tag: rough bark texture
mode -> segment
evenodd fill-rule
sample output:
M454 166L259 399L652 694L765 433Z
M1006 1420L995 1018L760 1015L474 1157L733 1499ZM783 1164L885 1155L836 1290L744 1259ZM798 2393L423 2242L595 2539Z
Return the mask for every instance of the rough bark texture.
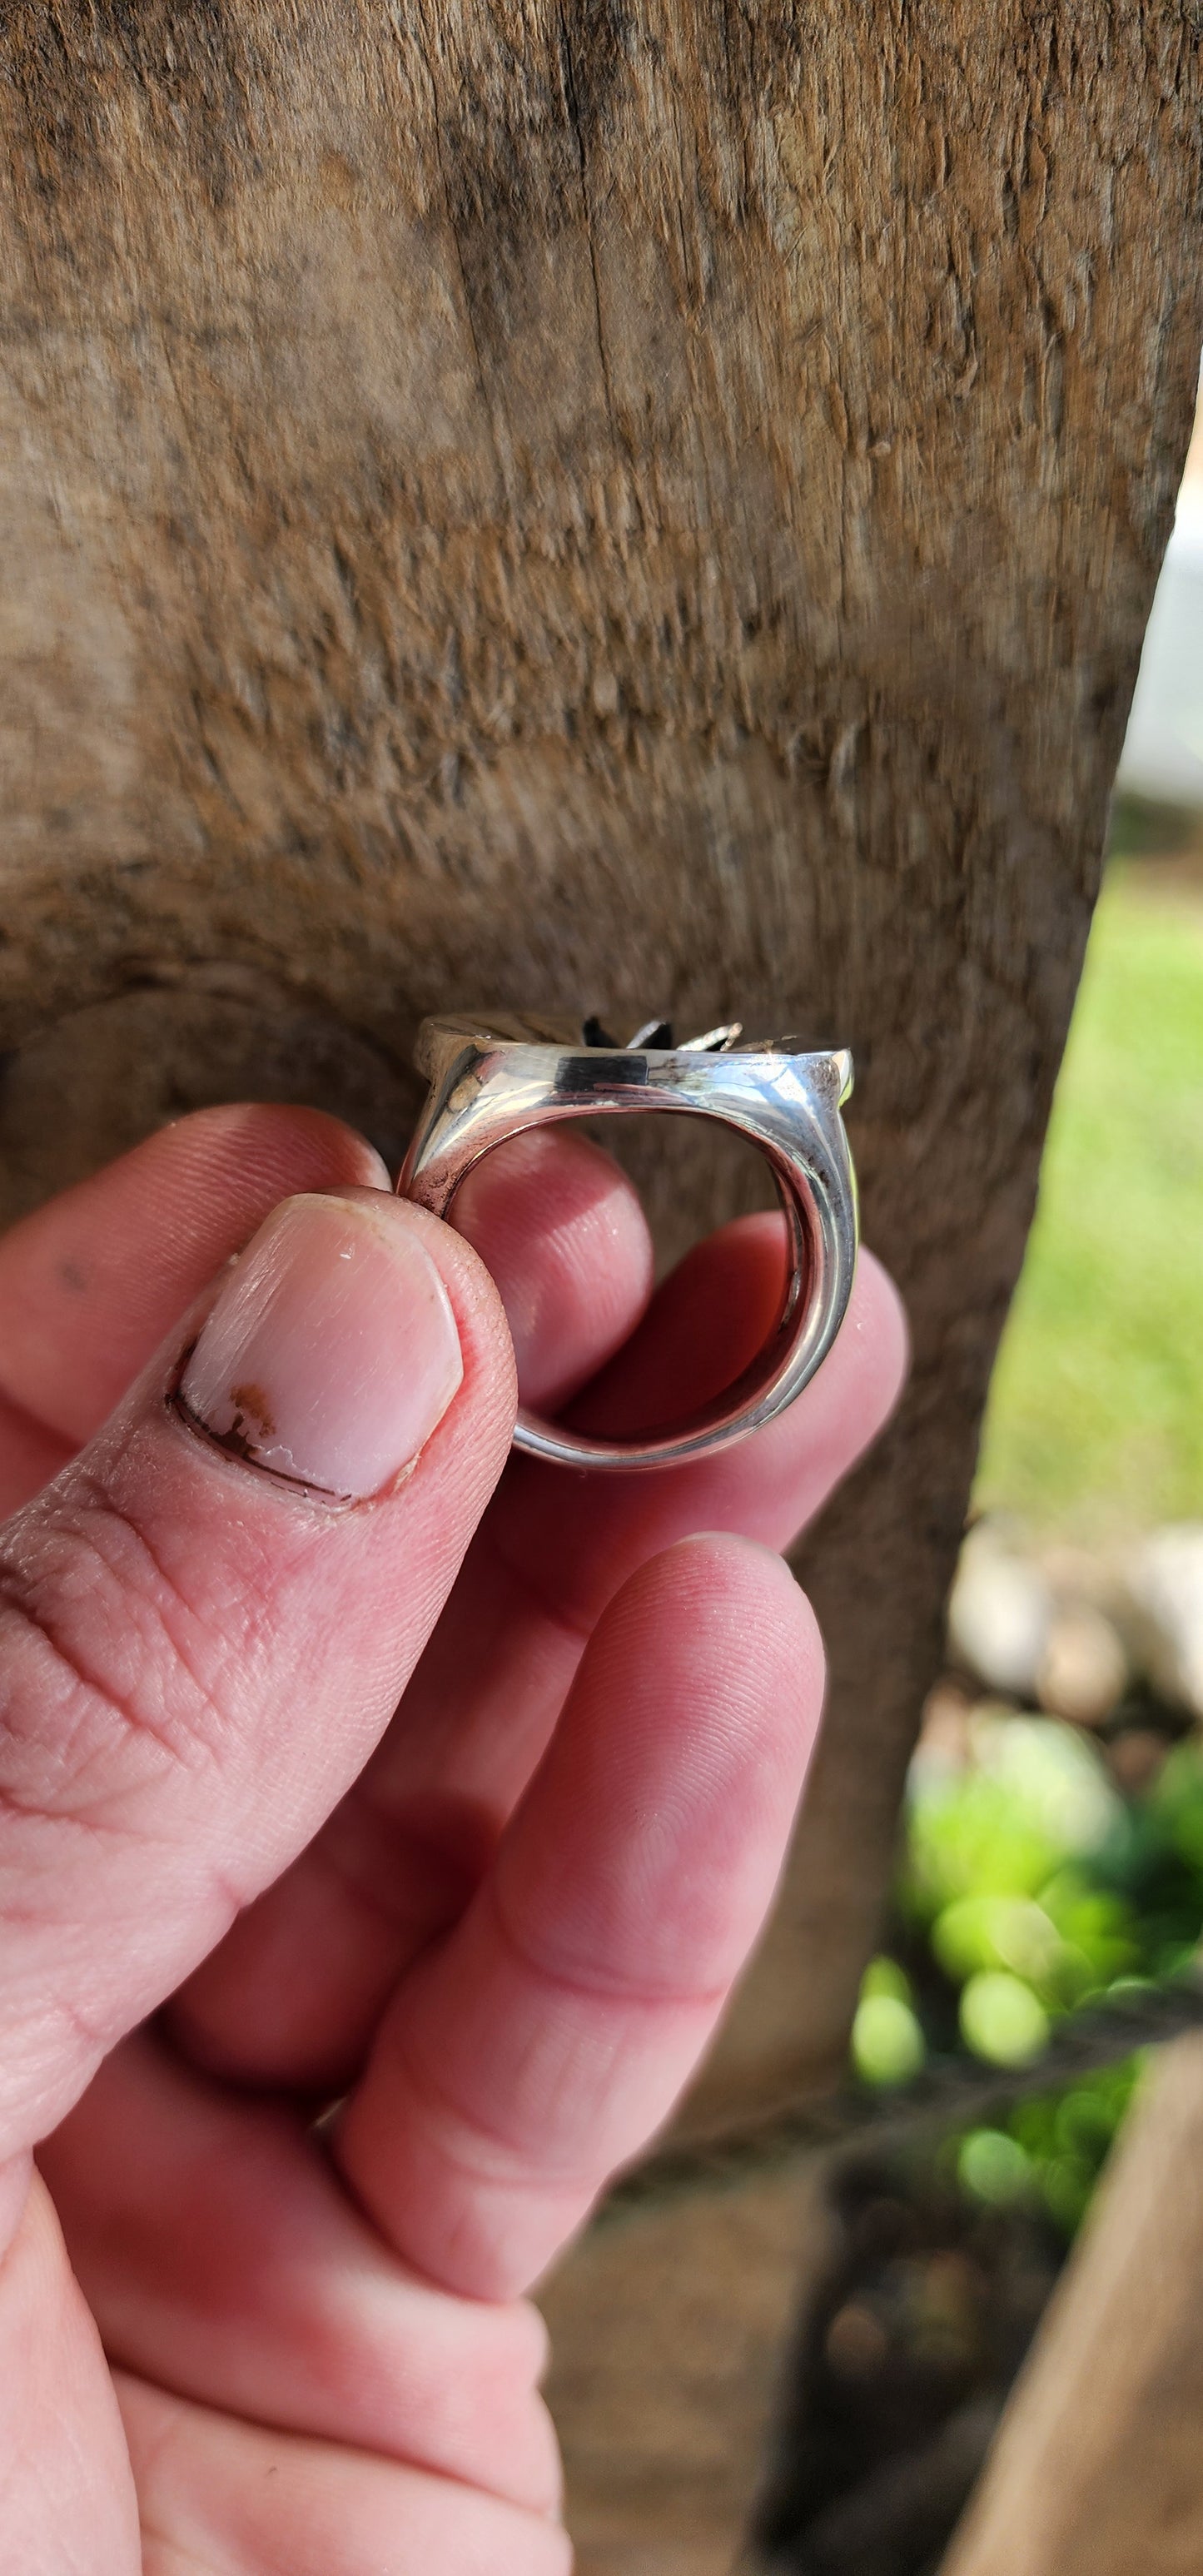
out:
M0 25L6 164L0 187L0 753L4 774L0 1135L14 1208L187 1103L249 1090L343 1106L395 1153L415 1094L405 1065L419 1014L477 1000L785 1026L854 1048L866 1228L908 1294L917 1358L905 1422L829 1518L809 1565L836 1673L820 1773L775 1928L689 2116L720 2127L832 2067L882 1896L903 1768L964 1505L982 1393L1032 1204L1039 1148L1096 880L1107 793L1188 427L1198 346L1199 42L1187 0L495 0L11 0ZM639 1140L668 1244L739 1202L743 1181Z
M1203 2556L1203 2043L1192 2037L1165 2053L1127 2125L1112 2167L1007 2411L982 2487L944 2567L944 2576L1136 2576L1198 2576Z

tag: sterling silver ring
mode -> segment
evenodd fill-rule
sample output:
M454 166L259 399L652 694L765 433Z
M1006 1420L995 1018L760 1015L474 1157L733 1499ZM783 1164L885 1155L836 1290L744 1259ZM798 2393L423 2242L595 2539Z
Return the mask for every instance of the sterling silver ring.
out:
M397 1185L400 1195L446 1218L462 1181L483 1156L512 1135L558 1120L660 1112L697 1114L733 1127L758 1148L769 1164L788 1226L789 1277L777 1323L751 1365L715 1402L691 1418L615 1442L582 1435L520 1410L514 1440L520 1451L563 1466L627 1470L678 1464L733 1444L781 1415L813 1377L839 1330L850 1296L857 1250L856 1184L840 1110L853 1088L848 1052L805 1053L789 1038L749 1045L735 1023L675 1047L669 1025L651 1021L621 1047L592 1019L575 1029L553 1021L507 1016L430 1018L420 1027L414 1061L432 1086Z

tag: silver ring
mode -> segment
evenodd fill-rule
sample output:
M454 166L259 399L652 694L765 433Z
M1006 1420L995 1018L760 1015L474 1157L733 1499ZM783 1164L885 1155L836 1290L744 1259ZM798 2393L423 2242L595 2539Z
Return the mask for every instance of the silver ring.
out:
M624 1049L593 1020L576 1030L538 1019L505 1015L484 1020L463 1016L428 1019L420 1027L414 1061L431 1082L430 1094L397 1184L399 1194L445 1218L467 1173L500 1142L534 1126L566 1119L659 1112L698 1114L733 1127L760 1150L770 1167L789 1229L790 1276L778 1320L754 1361L718 1400L689 1420L624 1441L606 1441L570 1432L521 1410L513 1439L522 1452L566 1466L624 1469L674 1465L733 1444L782 1414L812 1378L837 1334L849 1301L857 1249L856 1184L840 1110L853 1088L848 1052L803 1053L790 1038L743 1045L738 1023L674 1047L668 1024L649 1022Z

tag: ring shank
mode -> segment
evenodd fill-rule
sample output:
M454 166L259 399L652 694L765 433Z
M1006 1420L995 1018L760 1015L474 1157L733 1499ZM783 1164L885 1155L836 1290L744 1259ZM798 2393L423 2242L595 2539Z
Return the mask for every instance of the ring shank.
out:
M602 1440L520 1411L514 1436L517 1449L561 1466L620 1471L681 1464L739 1441L783 1412L813 1376L840 1326L850 1293L856 1254L856 1187L838 1106L849 1081L846 1058L742 1053L706 1058L682 1050L612 1054L473 1038L465 1048L461 1023L455 1032L459 1047L434 1064L433 1094L398 1183L399 1192L445 1218L467 1173L499 1144L532 1127L571 1118L660 1113L699 1115L736 1129L768 1162L788 1229L789 1277L777 1323L751 1363L719 1397L688 1419L618 1440Z

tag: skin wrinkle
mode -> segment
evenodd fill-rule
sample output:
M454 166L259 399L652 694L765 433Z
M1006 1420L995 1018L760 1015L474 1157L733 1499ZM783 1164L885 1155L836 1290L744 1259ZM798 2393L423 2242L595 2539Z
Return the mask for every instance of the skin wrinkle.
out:
M97 2028L79 2004L65 1991L55 1996L53 2010L55 2018L67 2028L81 2051L90 2071L96 2067L112 2043L112 2027Z
M105 1816L94 1808L78 1815L65 1808L23 1799L0 1779L0 1821L7 1817L22 1834L33 1822L45 1825L53 1834L72 1830L87 1841L125 1843L134 1854L146 1847L146 1831L143 1821L125 1827L119 1817ZM218 1898L218 1909L227 1927L247 1904L249 1891L229 1878L214 1855L205 1856L208 1879ZM3 1902L3 1919L6 1926L28 1927L43 1925L48 1917L45 1903L25 1904L6 1889Z
M436 2462L360 2436L352 2447L365 2455L408 2468L452 2486L465 2485L479 2495L496 2497L530 2511L543 2511L519 2495L508 2495L465 2470L443 2468ZM529 2356L521 2350L516 2332L513 2354L506 2354L507 2372L534 2396L547 2359L547 2338L545 2328L538 2336L526 2335ZM335 2441L316 2427L277 2415L242 2409L231 2420L267 2435L311 2441ZM213 2401L175 2383L170 2373L159 2367L153 2381L143 2381L157 2394L178 2400L182 2407L198 2407L211 2416L224 2413ZM115 2370L141 2380L141 2372L122 2351L120 2335L106 2340L106 2353ZM514 2318L540 2320L536 2309L514 2302ZM458 2295L422 2278L422 2288L434 2288L440 2296L462 2306ZM556 2518L557 2508L553 2501L546 2509L547 2518Z
M44 2083L26 2080L22 2089L35 2101L50 2093L56 2127L78 2100L109 2051L124 2036L125 2026L110 2013L95 2022L71 1993L61 1985L52 1998L42 2024L18 2013L15 2030L32 2032L44 2027L48 2035L32 2053L35 2067L40 2060L49 2069ZM246 1899L233 1891L218 1863L207 1863L207 1880L219 1899L216 1915L206 1934L206 1948L223 1937ZM36 1931L46 1929L46 1908L24 1910L6 1898L3 1907L4 1923L15 1926L26 1920ZM76 2067L71 2088L65 2096L54 2071L66 2065ZM74 2045L64 2051L54 2036L56 2029L65 2029ZM10 2027L8 2049L11 2074L16 2042Z
M67 1676L54 1695L61 1708L77 1701L75 1721L58 1731L48 1724L45 1686L26 1676L3 1710L1 1737L14 1738L14 1710L23 1695L37 1701L38 1723L21 1741L43 1755L53 1740L60 1774L78 1786L94 1763L109 1759L108 1743L94 1744L82 1764L71 1756L81 1734L95 1735L97 1717L114 1716L140 1747L154 1746L163 1758L157 1770L173 1769L184 1759L178 1741L151 1724L133 1694L121 1694L99 1677L57 1627L25 1569L10 1558L0 1565L0 1586L10 1619L50 1657L57 1676ZM65 1823L93 1838L116 1830L97 1809L83 1817L62 1803L62 1796L30 1798L0 1779L0 1804L21 1834L35 1817L55 1831ZM53 2015L75 2044L66 2057L82 2055L90 2071L117 2035L110 2018L97 2027L70 1994L60 1990L54 1998ZM82 1495L103 1518L102 1526L118 1529L152 1567L159 1582L169 1588L169 1581L152 1548L93 1477L82 1479ZM235 1889L215 1855L206 1856L206 1877L216 1904L210 1915L206 1948L222 1937L245 1902L245 1891ZM85 1513L72 1530L75 1547L88 1549L107 1580L119 1583L123 1605L129 1592L97 1541L95 1524ZM180 1654L165 1617L159 1621L175 1660L182 1664L199 1699L221 1719L221 1711ZM29 1912L35 1927L45 1921L45 1908ZM19 1919L19 1909L10 1905L5 1911L10 1924ZM142 1828L132 1838L134 1846L146 1839ZM50 2048L51 2059L63 2052Z
M77 1814L66 1808L48 1804L44 1799L23 1795L0 1777L0 1816L7 1816L21 1828L32 1822L41 1822L55 1829L71 1828L91 1839L103 1839L106 1835L118 1840L123 1838L123 1830L120 1821L102 1817L94 1811ZM5 1901L5 1922L22 1919L7 1895ZM125 1838L135 1847L142 1839L141 1827L124 1832ZM0 1712L0 1749L3 1745L5 1729L4 1715Z
M465 2151L476 2140L486 2149L500 2150L502 2158L512 2160L517 2150L501 2126L465 2110L436 2072L430 2058L412 2044L412 2034L398 2031L389 2034L394 2061L419 2104L434 2111L440 2129L439 2146L457 2172L467 2179L510 2183L510 2174ZM445 2132L448 2114L456 2135L454 2144Z
M272 1604L279 1571L268 1559L262 1579L250 1580L245 1562L239 1564L229 1583L229 1600L238 1617L238 1634L229 1634L216 1623L221 1606L210 1591L204 1611L197 1610L183 1591L143 1526L124 1512L101 1481L88 1478L102 1523L130 1539L149 1562L166 1598L163 1605L144 1593L147 1606L162 1626L173 1658L215 1720L213 1759L220 1759L220 1743L242 1723L236 1704L253 1690L256 1667L270 1667L277 1639L278 1619ZM290 1504L289 1521L301 1551L307 1537L320 1543L332 1521L348 1508L312 1491L287 1488L297 1498ZM212 1681L206 1678L191 1655L184 1633L178 1633L171 1623L171 1605L181 1612L181 1631L196 1632L208 1646L221 1645L220 1663ZM227 1672L237 1685L233 1713L223 1707L219 1684ZM247 1467L218 1460L241 1485ZM255 1469L256 1481L287 1483L267 1470ZM122 1569L111 1569L125 1592ZM314 1505L307 1517L304 1505Z
M504 2128L483 2118L475 2108L466 2108L435 2068L430 2055L412 2033L395 2023L387 2032L387 2044L403 2077L409 2080L417 2100L450 2115L458 2131L501 2150L506 2159L529 2156L529 2144L507 2134ZM663 1999L590 1990L527 1961L519 1952L519 1966L531 1981L570 2001L610 2002L635 2019L653 2021L667 2010L689 2014L696 2019L712 2017L722 2006L730 1980L693 1998L676 1997L667 2005ZM477 2165L441 2139L440 2143L465 2173L520 2186L520 2178ZM591 2196L599 2186L599 2177L591 2166L584 2176L574 2168L557 2172L557 2187L588 2189ZM615 2044L610 2036L607 2051Z
M183 2550L147 2518L140 2516L140 2535L143 2546L145 2576L237 2576L227 2559L224 2569L210 2556L202 2560L191 2549ZM144 2554L152 2547L166 2553L156 2563Z
M43 1706L45 1690L24 1680L18 1690L7 1692L0 1721L0 1742L47 1758L52 1752L58 1776L65 1782L82 1782L96 1757L95 1748L81 1755L75 1744L88 1719L104 1712L125 1718L116 1699L95 1685L92 1678L60 1648L45 1619L26 1599L27 1585L13 1583L11 1569L0 1567L0 1608L9 1615L0 1625L0 1636L11 1620L58 1677L57 1706L68 1722L51 1725L56 1705ZM170 1750L150 1731L129 1722L127 1732L148 1750L153 1743L164 1758L160 1768L171 1766ZM58 1801L47 1797L35 1800L33 1811L55 1821L59 1812ZM15 1721L23 1705L36 1713L36 1723L20 1729ZM63 1807L64 1819L75 1821L71 1808ZM74 1724L67 1714L74 1709Z
M178 2415L168 2424L155 2450L159 2461L174 2437L182 2434L186 2443L191 2428L188 2419L198 2417L219 2429L226 2426L238 2433L249 2431L271 2438L284 2452L309 2450L344 2458L348 2455L394 2467L416 2482L425 2481L453 2499L461 2486L480 2499L545 2529L549 2525L558 2530L562 2527L559 2493L542 2505L533 2505L426 2463L417 2464L402 2454L374 2450L361 2443L337 2443L320 2434L298 2432L295 2428L260 2423L256 2418L230 2414L218 2405L168 2390L134 2372L119 2369L118 2380L158 2401L163 2396L178 2407ZM440 2291L442 2297L458 2295Z
M430 2059L413 2046L411 2034L394 2027L387 2035L394 2064L419 2104L433 2110L439 2125L438 2149L459 2176L470 2183L479 2181L536 2194L544 2187L545 2175L523 2176L512 2171L513 2158L523 2152L501 2127L465 2110L435 2071ZM505 2163L500 2167L470 2153L472 2141L499 2151ZM596 2190L596 2178L587 2184L574 2172L567 2180L567 2187ZM421 2267L419 2259L407 2249L405 2259ZM443 2287L437 2272L426 2275ZM447 2135L448 2118L456 2135Z
M400 2459L540 2511L552 2510L560 2492L550 2425L536 2395L549 2344L542 2317L526 2302L480 2305L421 2280L410 2266L399 2269L342 2192L319 2214L315 2197L330 2190L327 2159L307 2131L305 2115L273 2103L246 2105L244 2139L236 2137L242 2106L147 2042L135 2042L126 2062L153 2047L155 2083L182 2087L171 2108L184 2113L181 2161L167 2172L185 2176L191 2238L181 2249L162 2199L141 2205L142 2175L130 2178L139 2200L128 2289L112 2279L130 2182L121 2182L79 2247L84 2285L93 2290L110 2358L142 2374L152 2365L156 2381L186 2402L222 2406L273 2431L350 2440L376 2457ZM236 2156L252 2236L250 2273L265 2267L271 2328L283 2338L284 2370L270 2381L270 2413L257 2404L242 2371L236 2399L215 2374L213 2332L239 2327L239 2294L246 2281L239 2225L230 2230L223 2178L231 2154ZM359 2428L322 2421L323 2390L364 2384L365 2371L392 2391L384 2416L350 2407ZM204 2359L180 2336L193 2268L206 2265L199 2303ZM484 2475L473 2474L474 2421L498 2409L494 2431L479 2455ZM167 2278L159 2292L154 2266L158 2235L172 2229ZM163 2120L162 2090L149 2102L150 2156ZM215 2214L212 2260L205 2264L204 2229L208 2212ZM336 2268L322 2272L309 2231L316 2224L318 2246ZM267 2194L267 2236L261 2239L255 2214ZM137 2124L140 2096L136 2078L127 2109ZM181 2386L173 2366L182 2351L187 2377ZM147 2165L146 2127L136 2151ZM297 2186L289 2223L289 2174ZM416 2412L406 2428L407 2388Z
M97 1527L116 1531L123 1543L130 1538L149 1564L164 1596L160 1605L148 1590L143 1596L156 1615L169 1642L176 1662L181 1666L203 1703L220 1719L220 1703L213 1683L203 1676L189 1650L184 1630L195 1631L210 1645L215 1642L211 1611L203 1617L185 1596L144 1523L135 1521L117 1503L101 1481L85 1474L81 1476L81 1490L99 1516ZM264 1612L258 1586L240 1586L236 1594L242 1626L237 1640L217 1632L223 1650L219 1668L223 1672L236 1660L240 1681L259 1648L272 1645L271 1624ZM171 1622L172 1606L182 1614L179 1631ZM114 1568L124 1596L126 1589L124 1569ZM99 1550L99 1539L93 1536L93 1543Z
M608 1981L599 1976L589 1977L574 1970L557 1969L520 1935L507 1914L496 1873L490 1875L482 1895L489 1905L492 1922L502 1945L520 1971L551 1989L573 1998L603 2000L651 2013L659 2009L719 2009L730 1980L725 1977L711 1988L694 1989L641 1987L622 1977Z
M240 1561L227 1586L229 1600L237 1609L241 1624L238 1639L227 1641L230 1651L236 1654L240 1671L245 1670L249 1654L274 1644L275 1624L265 1603L273 1567L269 1555L260 1547L256 1550L263 1571L250 1581L245 1560ZM176 1577L166 1567L145 1530L114 1507L104 1484L97 1486L97 1499L102 1508L129 1528L143 1546L170 1597L177 1601L185 1614L207 1639L211 1638L214 1609L220 1606L210 1590L204 1611L198 1611L184 1593ZM326 1515L315 1508L309 1525L315 1537L326 1527ZM167 1407L168 1424L176 1424L177 1416ZM298 1532L304 1524L299 1516L294 1524Z
M158 2528L145 2498L146 2469L155 2470L179 2431L183 2411L182 2406L176 2416L169 2415L158 2436L143 2452L143 2474L138 2481L139 2532L143 2546L144 2576L152 2576L145 2555L147 2545L168 2551L181 2576L187 2576L190 2568L199 2576L223 2576L222 2570L214 2559L203 2561L174 2542L163 2528ZM114 2376L119 2400L122 2392L122 2377L133 2387L148 2387L150 2383L140 2381L136 2373L125 2372ZM228 2564L224 2576L233 2576ZM163 2576L172 2576L169 2568L163 2571Z
M63 1632L62 1616L37 1597L41 1590L52 1587L53 1577L32 1577L10 1563L0 1569L6 1603L30 1637L36 1639L69 1680L84 1705L79 1715L118 1717L129 1739L157 1747L167 1767L211 1768L217 1759L216 1744L200 1735L190 1735L189 1742L208 1758L203 1766L187 1762L177 1730L154 1720L135 1686L124 1691L95 1667ZM217 1735L226 1733L230 1719L206 1688L188 1669L164 1618L158 1619L174 1665L185 1673L202 1709L217 1721ZM89 1552L109 1582L119 1581L95 1538L82 1521L75 1533L76 1548ZM121 1522L133 1538L139 1537L130 1524ZM154 1605L148 1601L143 1605L154 1613ZM30 1740L43 1742L40 1734Z

